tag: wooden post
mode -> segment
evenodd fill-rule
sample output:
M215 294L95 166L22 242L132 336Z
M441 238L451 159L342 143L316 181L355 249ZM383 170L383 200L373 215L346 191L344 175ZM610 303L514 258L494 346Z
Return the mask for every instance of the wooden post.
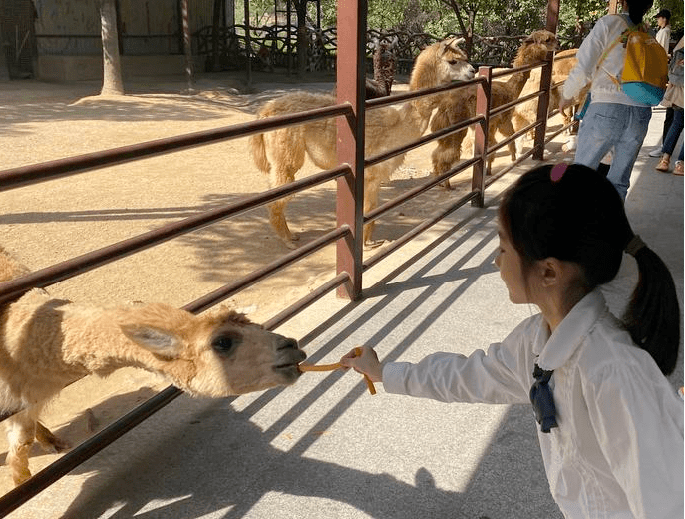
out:
M492 67L486 66L479 67L479 76L484 77L487 82L479 84L477 88L476 109L476 114L485 116L484 121L475 127L474 146L474 158L479 156L483 160L473 165L472 190L480 191L478 197L472 201L472 205L479 207L484 207L485 176L490 173L488 169L487 146L489 127L489 114L491 103Z
M544 145L549 107L551 82L552 76L553 53L549 52L546 59L546 63L541 70L540 83L540 89L544 91L538 99L537 112L536 121L542 121L541 125L535 128L534 141L534 151L532 157L535 160L543 160L544 156Z
M544 154L544 143L546 132L550 95L550 90L552 74L553 53L548 53L546 60L547 62L541 70L540 87L545 92L538 98L537 113L537 121L542 121L542 124L535 129L533 160L543 160ZM546 19L546 30L556 34L557 30L559 14L559 0L548 0Z
M363 225L365 114L364 106L365 96L364 86L365 80L365 49L367 6L366 0L349 0L338 3L337 94L337 103L350 102L354 115L346 120L338 118L337 123L337 154L339 162L349 164L353 173L352 177L348 176L337 179L337 226L347 224L351 229L353 238L346 240L339 240L337 244L337 273L348 272L352 282L338 289L338 296L358 300L361 296L362 274Z

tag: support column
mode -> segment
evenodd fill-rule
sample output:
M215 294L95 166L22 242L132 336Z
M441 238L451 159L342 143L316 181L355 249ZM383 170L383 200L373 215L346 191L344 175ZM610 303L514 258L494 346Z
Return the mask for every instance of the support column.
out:
M365 113L364 109L365 51L367 4L365 0L338 1L337 103L349 102L353 110L353 117L337 120L337 152L339 162L350 164L353 175L337 179L337 226L348 225L352 230L352 239L337 241L337 273L348 272L352 282L338 289L338 295L355 300L361 298L362 278L364 169L364 141Z

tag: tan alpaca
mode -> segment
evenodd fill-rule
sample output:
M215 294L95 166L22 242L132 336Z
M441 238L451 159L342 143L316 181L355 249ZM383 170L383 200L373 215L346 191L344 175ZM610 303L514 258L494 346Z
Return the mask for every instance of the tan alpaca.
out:
M575 56L578 49L570 49L555 53L552 71L552 77L551 81L552 85L566 80L571 70L577 62ZM532 99L516 106L514 110L513 119L514 128L516 132L533 123L537 117L537 109L538 99ZM541 71L540 69L533 70L521 93L520 98L539 90L539 86ZM548 110L548 114L557 109L558 107L562 86L559 86L550 90L550 97ZM569 110L562 113L564 121L564 125L568 125L572 121L573 111Z
M303 167L306 154L320 169L331 169L338 164L336 150L336 119L328 119L255 135L250 138L250 146L255 163L260 170L269 175L269 183L272 188L292 182L297 172ZM427 127L435 101L433 97L405 103L399 108L385 107L368 111L366 115L365 140L365 156L372 156L417 139L423 134ZM410 88L414 90L443 84L455 80L468 80L474 76L474 69L466 61L466 54L456 45L464 40L452 38L429 46L418 56L410 79ZM268 102L259 111L258 118L264 118L303 111L335 104L335 96L296 92ZM377 207L378 193L381 183L389 179L393 171L402 164L405 156L398 156L365 169L365 184L364 213ZM269 205L270 223L287 248L295 248L293 241L298 238L289 231L284 212L288 199L281 199ZM363 235L364 243L370 246L373 227L373 221L364 227Z
M435 132L476 115L476 87L469 87L446 93L440 98L436 112L431 122L431 131ZM529 35L520 46L513 64L515 68L539 62L545 58L548 52L556 49L557 41L553 33L545 30L538 30ZM432 155L433 174L437 176L447 171L460 160L462 143L467 133L467 128L439 140L437 146ZM530 75L530 71L513 73L507 81L492 81L491 108L495 108L517 99ZM506 136L513 135L512 111L509 110L490 119L488 141L490 146L495 143L495 135L497 131ZM515 143L510 143L509 147L513 161L516 157ZM449 187L449 182L445 182L445 187ZM490 167L493 159L489 158Z
M98 307L52 298L44 290L34 289L0 310L0 411L3 415L17 413L7 419L9 447L7 461L16 485L30 478L28 455L34 439L51 452L60 451L69 446L37 421L43 407L67 385L89 374L107 376L117 369L132 366L160 374L177 387L193 395L220 397L260 390L275 386L292 384L301 375L297 365L307 357L294 340L265 330L238 313L225 309L210 313L197 315L159 303L113 307ZM18 264L0 247L0 270L0 279L7 280Z

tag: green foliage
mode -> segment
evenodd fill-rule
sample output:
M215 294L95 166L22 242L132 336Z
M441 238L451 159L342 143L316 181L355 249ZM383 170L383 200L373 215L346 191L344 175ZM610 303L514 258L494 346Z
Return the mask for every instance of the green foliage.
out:
M484 0L368 0L367 26L372 29L403 30L414 32L425 32L439 37L462 32L453 6L458 6L464 24L476 35L483 36L522 35L545 26L547 1L543 0L510 0L506 1ZM577 46L598 18L607 13L607 0L560 0L560 7L558 33L565 47ZM656 0L653 8L646 16L645 20L655 25L654 15L660 8L669 8L673 14L671 21L674 31L683 27L683 0ZM251 18L253 24L262 24L273 12L275 0L250 0ZM321 0L321 23L324 28L336 25L338 2L345 0ZM236 19L242 19L243 0L235 0ZM309 1L308 11L312 20L316 19L315 2ZM278 0L284 10L287 0ZM473 27L468 26L471 16L475 22Z

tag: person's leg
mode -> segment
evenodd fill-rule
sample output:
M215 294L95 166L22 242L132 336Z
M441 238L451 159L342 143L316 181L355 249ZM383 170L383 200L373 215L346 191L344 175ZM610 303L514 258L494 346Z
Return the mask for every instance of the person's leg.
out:
M672 107L667 107L663 126L662 131L661 145L656 148L656 149L651 151L648 155L654 158L662 156L663 152L662 148L671 125L674 115L674 111Z
M651 115L651 108L620 105L615 105L611 116L615 118L622 118L624 124L622 130L615 127L612 131L619 132L614 134L617 139L614 150L615 151L607 179L615 186L624 201L630 184L630 178L632 170L647 132Z
M617 137L624 130L624 123L621 118L608 115L615 111L614 107L623 105L604 103L591 103L579 126L576 151L574 161L579 164L587 166L593 169L597 169L602 159L611 150Z
M681 143L680 150L680 151L678 155L678 160L677 160L673 171L674 175L683 176L684 174L683 161L684 147Z
M674 108L671 106L666 108L666 113L664 123L662 131L662 143L664 143L674 117Z
M683 114L684 114L683 108L679 107L674 107L674 115L669 130L664 138L662 149L662 152L667 154L672 155L683 128L684 122Z

